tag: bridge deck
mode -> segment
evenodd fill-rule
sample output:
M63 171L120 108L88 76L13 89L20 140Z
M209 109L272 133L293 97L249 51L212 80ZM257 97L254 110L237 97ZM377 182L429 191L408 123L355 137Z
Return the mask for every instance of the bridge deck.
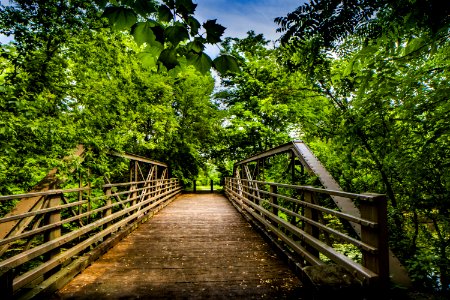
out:
M298 297L301 285L299 281L261 238L223 196L212 194L185 194L177 199L146 223L142 225L83 272L56 294L55 298L69 299L116 298L267 298L285 298Z

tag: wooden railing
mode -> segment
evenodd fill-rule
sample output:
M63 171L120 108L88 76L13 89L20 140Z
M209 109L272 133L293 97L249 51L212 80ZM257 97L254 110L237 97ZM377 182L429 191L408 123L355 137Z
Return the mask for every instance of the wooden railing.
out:
M368 285L385 287L389 278L386 199L384 195L372 194L354 194L306 186L301 186L235 178L226 178L225 183L225 193L235 206L244 213L260 224L269 235L274 236L277 241L282 241L282 247L295 254L300 258L298 263L302 266L313 265L321 265L333 263L344 267ZM338 210L330 198L332 196L344 197L355 200L359 203L360 217L344 213ZM344 225L348 221L361 226L361 239L356 234L351 235ZM344 251L337 249L335 245L351 245L353 258L346 255Z
M154 212L169 203L181 190L178 179L160 179L102 185L101 189L88 187L60 190L52 190L18 195L0 196L0 203L16 199L24 200L40 198L32 210L15 215L10 214L0 219L0 223L13 222L17 224L33 218L33 222L29 221L27 227L19 234L7 236L0 240L0 247L9 246L9 250L1 256L0 267L0 288L2 297L9 298L16 297L20 289L35 286L59 270L62 266L66 267L72 261L83 254L101 247L106 242L125 229L149 217Z

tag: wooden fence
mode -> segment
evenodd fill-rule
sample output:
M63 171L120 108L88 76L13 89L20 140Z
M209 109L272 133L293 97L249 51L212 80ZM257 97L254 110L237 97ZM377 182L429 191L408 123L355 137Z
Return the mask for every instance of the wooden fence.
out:
M168 179L167 166L162 172L158 172L158 166L154 164L145 180L138 181L138 162L136 161L130 174L130 182L107 184L95 189L90 186L63 190L51 190L18 195L0 196L0 204L13 200L36 202L29 211L17 214L9 214L0 219L0 223L10 223L16 228L22 226L21 232L14 231L0 239L0 246L3 251L0 260L0 288L3 298L32 298L45 289L53 291L61 286L118 241L133 229L137 224L146 220L156 211L168 204L182 190L178 179Z
M314 265L337 264L344 267L365 283L372 286L385 287L389 279L386 199L384 195L372 194L355 194L312 187L292 185L237 178L227 178L225 182L225 190L226 194L236 207L262 225L266 231L278 241L282 240L282 245L288 252L296 254L300 258L298 262L301 266ZM330 196L345 197L359 202L360 217L341 212L334 206ZM361 225L361 237L351 235L344 225L345 221ZM347 249L352 249L350 257L342 249L341 245L346 245Z

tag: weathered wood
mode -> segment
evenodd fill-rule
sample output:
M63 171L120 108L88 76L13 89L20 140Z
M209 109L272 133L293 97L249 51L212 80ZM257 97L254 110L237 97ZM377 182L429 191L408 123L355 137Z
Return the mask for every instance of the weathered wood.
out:
M43 196L56 195L54 194L69 193L82 191L86 191L89 189L87 187L83 188L65 189L64 190L60 189L54 189L45 191L37 192L32 192L24 194L8 195L4 196L0 196L0 201L19 199L27 201L34 202L33 201L29 199L32 198L39 197L39 199Z
M79 243L75 246L58 255L53 257L50 260L27 272L14 280L14 290L18 290L38 277L48 272L88 247L93 244L101 240L113 232L126 225L138 218L137 214L134 214L112 225L105 230L101 231L85 240ZM156 208L161 204L164 205L164 202L169 201L173 198L174 195L169 195L145 208L143 212Z
M280 199L288 200L289 201L300 204L306 207L309 207L328 214L359 224L364 226L375 227L377 226L377 223L369 221L359 217L355 217L341 212L317 205L313 204L291 197L279 194L275 195ZM304 187L303 191L307 191L321 193L329 194L330 191L319 189ZM290 188L290 185L279 184L273 183L259 182L264 183L273 186ZM260 190L261 193L269 195L273 195L272 193L262 190ZM232 179L232 184L237 185L238 179ZM360 200L365 199L369 199L365 196ZM245 180L239 179L240 182Z
M61 235L61 226L57 226L45 232L44 238L44 242L49 242L54 240L60 237ZM46 225L50 225L61 222L61 215L60 210L56 210L47 214L46 219ZM53 196L49 196L48 203L48 207L50 208L60 206L61 200L61 196L59 195L51 195ZM48 256L50 258L49 259L59 254L59 248L55 248L54 250L50 252Z
M378 223L377 228L370 228L362 227L361 236L362 241L378 249L377 253L374 253L363 251L363 265L367 268L378 274L379 274L378 282L379 286L382 290L386 290L389 283L389 253L388 242L387 219L387 204L386 197L382 195L375 195L374 201L369 202L361 201L360 206L361 216L367 219Z
M308 222L306 222L305 227L305 232L313 237L317 239L319 238L319 231L317 227ZM309 208L311 207L306 207L304 210L304 214L305 218L313 221L316 222L318 221L318 214L316 210ZM304 201L312 204L316 204L314 200L314 193L305 191L304 194ZM316 249L310 246L306 245L307 250L315 257L319 257L319 251Z
M46 253L80 236L98 227L115 219L124 215L140 206L147 204L151 201L151 199L144 202L138 203L135 207L131 207L115 213L107 217L101 219L75 231L69 233L50 242L36 247L27 251L21 253L13 257L0 262L0 268L13 268L34 258L38 256ZM176 190L172 192L166 192L157 197L162 199L152 203L150 206L146 207L146 210L152 208L160 203L177 194L180 190ZM68 221L66 220L56 223L57 226L60 226L62 222ZM55 224L51 225L54 226Z
M311 225L312 228L317 228L328 234L334 235L334 237L352 244L362 249L371 253L377 253L377 248L365 243L360 241L336 230L329 227L319 222L320 218L315 221L310 218L308 218L292 211L283 207L266 200L259 198L259 200L266 203L272 207L272 212L275 216L274 210L283 212L287 215L295 217L299 219L305 223ZM245 191L244 194L249 195ZM270 197L276 197L275 195ZM315 210L311 209L313 212ZM377 226L372 226L375 228Z
M302 230L291 224L283 219L273 215L272 213L266 210L255 204L251 201L247 199L243 196L236 194L230 191L233 196L241 199L241 201L248 205L243 207L250 213L252 213L252 210L256 210L272 220L276 222L281 226L288 230L310 246L317 250L336 263L341 265L349 269L354 270L357 276L361 279L369 279L376 278L379 276L377 274L353 261L344 255L336 251L331 247L327 245L319 240L306 233Z
M274 204L272 207L272 213L277 216L278 216L278 199L277 195L278 191L278 187L276 186L270 185L270 202Z
M151 213L141 217L134 223L130 224L113 235L92 251L74 261L69 265L61 270L53 276L18 298L22 300L39 298L44 299L49 298L53 293L64 286L74 278L74 277L102 255L109 249L118 243L131 232L136 229L139 224L144 222L151 218L154 214L165 206L167 202L155 208Z
M79 201L75 202L69 203L66 204L54 207L41 209L22 214L5 217L0 219L0 223L7 222L12 220L16 220L31 216L35 216L40 215L51 212L64 209L67 208L71 208L88 202L86 201L77 202Z
M106 197L105 206L107 207L104 212L103 215L103 217L107 217L111 215L112 213L112 204L111 191L111 187L108 187L104 189L105 197ZM103 227L105 229L109 227L112 223L111 221L110 223L106 223Z
M2 297L2 299L9 300L9 299L13 299L13 278L14 278L13 274L13 270L9 270L5 272L0 272L0 289Z
M235 164L233 174L237 173L241 166L262 159L269 158L275 155L293 151L296 155L301 163L302 167L302 173L304 168L310 173L316 174L323 186L328 190L331 197L340 210L346 214L357 218L360 216L360 212L352 200L357 198L354 194L342 192L340 186L309 148L302 140L296 140L255 155L239 162ZM389 264L391 272L390 276L393 281L399 285L406 287L411 287L412 283L406 270L390 249L389 252ZM357 235L361 237L361 224L356 222L350 218L346 218L350 223ZM370 200L370 198L361 197L360 199ZM283 184L276 184L279 186L287 186ZM304 187L300 187L302 190Z
M185 194L177 199L136 230L73 280L55 295L61 299L72 298L174 298L269 298L300 298L298 292L301 284L286 266L278 261L271 249L262 239L236 211L224 197L216 194Z

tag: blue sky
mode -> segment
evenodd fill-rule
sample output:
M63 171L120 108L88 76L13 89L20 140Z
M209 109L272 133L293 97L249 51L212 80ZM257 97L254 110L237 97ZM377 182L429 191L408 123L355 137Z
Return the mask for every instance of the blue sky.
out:
M225 36L229 36L243 38L249 30L253 30L258 34L263 33L267 40L275 40L279 38L280 34L276 33L277 25L272 21L276 17L283 16L292 11L306 1L304 0L194 0L198 5L196 11L196 16L199 20L204 21L208 19L217 19L217 22L226 27ZM205 49L209 55L214 56L220 51L216 46L212 46Z
M266 38L270 40L275 40L279 38L280 34L276 32L277 25L273 21L274 17L284 16L305 2L305 0L193 0L198 4L195 16L202 22L208 19L217 19L217 22L226 27L225 36L229 36L243 38L249 30L253 30L258 34L263 33ZM207 47L207 53L212 56L216 56L220 50L215 46ZM0 42L5 42L6 40L4 36L0 36ZM0 0L2 4L8 4L9 0Z

